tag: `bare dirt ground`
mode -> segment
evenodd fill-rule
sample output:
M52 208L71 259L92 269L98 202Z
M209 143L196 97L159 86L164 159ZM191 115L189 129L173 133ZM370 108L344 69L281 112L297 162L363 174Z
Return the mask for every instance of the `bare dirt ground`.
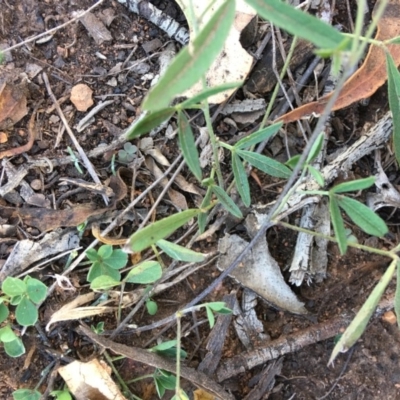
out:
M40 135L28 154L33 158L62 159L68 155L66 148L72 145L65 132L58 147L53 148L61 125L41 77L42 71L47 73L53 91L67 116L70 126L74 126L85 114L75 110L69 101L70 88L78 83L86 83L94 92L95 101L112 99L112 103L95 116L95 122L76 136L86 153L102 144L108 144L138 116L141 101L148 91L149 83L141 72L113 76L110 72L114 66L131 56L131 61L146 60L147 74L157 74L158 68L157 57L152 57L158 48L147 53L142 46L157 38L163 46L170 40L163 32L113 0L107 0L93 12L97 15L113 10L114 18L109 28L113 39L97 45L80 23L74 23L56 32L52 38L41 44L27 44L14 51L5 65L7 76L13 75L14 85L20 84L32 64L42 70L23 86L28 98L28 115L6 132L8 141L0 145L0 151L23 145L27 140L29 119L36 104L43 99L36 121ZM376 315L362 338L351 351L340 356L332 367L326 366L334 344L334 338L312 344L282 357L282 369L275 377L274 387L258 398L278 400L289 399L400 399L400 333L397 327ZM294 289L309 311L309 316L297 316L277 310L259 299L256 310L266 335L273 340L290 335L345 314L352 316L360 307L387 267L387 260L351 249L345 257L340 257L336 245L329 246L329 264L327 278L321 283L313 283ZM63 364L74 359L86 360L95 350L90 342L76 331L79 321L55 324L49 333L42 331L52 311L77 295L57 290L40 309L39 331L34 327L28 329L23 338L28 354L16 359L10 358L0 349L0 398L10 400L12 391L18 388L34 388L39 381L41 372L53 361ZM0 43L4 48L67 21L73 11L90 7L95 2L88 0L1 0L0 29ZM151 318L145 312L137 314L133 322L139 326L146 325L168 316L199 294L220 272L211 264L155 298L159 306L158 314ZM61 208L87 202L103 207L101 197L89 191L72 192L75 186L68 186L67 191L60 189L59 178L80 178L72 163L56 166L51 174L38 168L30 170L25 179L29 184L38 179L42 184L40 192L45 198L56 202ZM385 88L381 88L367 106L356 105L335 114L338 130L332 133L338 144L344 137L354 140L362 134L364 124L373 122L388 109ZM196 368L207 353L206 346L210 331L206 322L197 327L188 329L182 344L189 355L187 365ZM277 228L268 232L268 241L272 253L282 267L288 264L296 237L293 232ZM220 383L238 399L243 399L259 382L267 363ZM173 327L164 332L160 328L139 334L121 334L114 340L129 345L148 347L152 338L175 339L177 330ZM0 258L3 264L18 239L40 237L41 231L21 223L13 241L0 241ZM115 364L122 377L127 380L151 372L151 368L130 360L125 360ZM221 362L245 351L231 326L226 336ZM253 200L262 203L275 196L265 187L276 182L260 173L261 184L251 181ZM179 152L176 140L165 140L161 131L155 138L161 152L171 163ZM34 274L48 285L53 283L49 275L62 272L66 260L64 256ZM106 180L111 174L111 151L92 160L102 180ZM228 279L207 299L216 301L236 289L239 300L243 289L232 280ZM132 392L144 399L157 399L151 380L130 385ZM354 176L363 177L374 174L373 159L366 157L353 168ZM70 277L79 293L87 293L86 270L77 268ZM153 178L143 166L137 173L136 187L128 189L133 193L149 185ZM104 320L106 332L116 328L116 317L112 314L85 320L90 325ZM398 242L397 213L392 217L391 238L376 243L379 248ZM201 251L214 251L223 232L218 232L196 247ZM334 22L343 24L345 31L349 31L346 5L338 2L339 11ZM183 17L173 5L158 1L159 5L179 20ZM216 124L218 134L227 135L229 128L220 117ZM94 237L88 229L79 244L86 247ZM11 161L17 167L26 163L26 158L20 154ZM62 379L57 374L51 383L55 389L62 386ZM162 205L165 216L174 210L167 201ZM132 233L131 227L123 226L121 234L125 237ZM121 211L130 200L124 199L115 207ZM192 326L196 321L187 316L182 323ZM49 383L47 378L38 389L44 393ZM356 235L361 242L367 238L355 228ZM141 208L148 209L151 202L150 198L141 204ZM0 208L11 204L4 199L0 199ZM332 139L329 151L334 152L337 145ZM185 193L189 205L194 201ZM126 177L126 183L132 182L132 177ZM267 347L266 341L256 346ZM190 385L185 382L184 387L190 391ZM392 166L391 177L397 173ZM204 322L204 314L197 316ZM155 198L162 189L156 189Z

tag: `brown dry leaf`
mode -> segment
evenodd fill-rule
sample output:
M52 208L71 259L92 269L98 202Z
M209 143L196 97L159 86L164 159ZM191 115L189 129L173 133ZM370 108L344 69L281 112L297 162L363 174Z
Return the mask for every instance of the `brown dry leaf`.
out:
M6 133L4 132L0 132L0 144L7 143L8 139L8 137Z
M7 83L3 83L0 87L0 129L6 129L13 125L23 118L28 112L27 107L27 102L24 90L22 90L20 86L11 85Z
M371 45L364 62L360 68L348 79L332 109L334 111L348 106L357 101L370 97L378 88L384 84L387 79L385 51L377 46ZM399 22L400 14L400 0L389 0L388 4L384 13L378 24L377 32L375 39L381 41L400 36L400 26ZM317 101L306 104L278 118L277 121L282 121L285 123L296 121L313 113L320 116L332 94L328 94ZM400 45L388 45L387 47L391 54L396 65L400 65ZM379 0L374 7L373 17L379 3Z
M60 367L58 371L66 383L70 391L75 397L78 400L96 399L111 400L126 400L115 383L110 377L111 369L96 359L86 363L75 361L65 366Z
M78 84L73 87L71 91L71 95L70 99L78 111L85 112L90 107L94 104L92 97L93 91L85 84Z
M214 400L216 399L215 396L207 392L202 389L198 389L193 392L194 398L194 400Z

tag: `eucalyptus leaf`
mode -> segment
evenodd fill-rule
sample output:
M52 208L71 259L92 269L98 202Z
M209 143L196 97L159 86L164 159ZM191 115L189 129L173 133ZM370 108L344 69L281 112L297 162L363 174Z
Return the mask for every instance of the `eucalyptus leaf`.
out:
M384 221L375 213L369 208L365 205L358 201L348 197L342 196L337 196L337 200L339 205L346 213L354 223L360 227L363 231L371 235L382 237L389 231Z
M159 247L167 254L172 258L179 261L192 262L201 262L205 260L205 255L201 253L196 252L192 250L174 243L162 239L156 242L156 244Z
M235 180L235 184L238 191L245 206L249 207L251 203L250 188L247 175L244 167L238 155L237 155L234 150L231 154L232 160L232 169L234 176Z
M200 213L202 211L198 209L190 209L179 213L175 214L153 223L143 228L136 232L131 236L127 245L126 244L124 250L128 252L140 252L154 244L158 241L167 237Z
M386 59L388 79L388 94L390 110L392 111L393 125L393 147L397 162L400 163L400 74L389 52L386 52Z
M250 135L239 140L234 146L237 149L246 149L261 142L265 141L269 139L279 131L283 124L281 121L277 123L272 125L268 127L261 130L257 131Z
M221 5L207 23L201 30L192 42L179 53L162 76L158 82L149 92L143 104L143 109L151 111L159 110L168 106L175 96L181 94L192 86L201 79L223 48L224 43L228 35L235 16L236 4L234 0L226 0Z
M288 167L281 163L273 159L263 155L254 152L243 150L237 150L237 154L243 159L249 163L254 167L272 176L286 179L290 177L291 171Z
M196 178L200 181L202 180L202 172L199 159L199 154L196 146L195 141L194 135L192 129L188 120L183 112L178 112L178 132L179 144L185 161L190 170Z
M342 255L346 253L347 249L347 238L343 220L338 204L334 195L329 195L329 205L332 223L340 252Z
M295 36L305 39L314 44L318 47L324 49L333 49L344 48L346 44L351 42L348 38L330 25L327 24L307 13L296 9L286 3L279 0L244 0L254 8L261 17L271 22L278 27L281 28Z
M214 185L213 187L212 185L212 190L223 207L234 216L238 218L242 218L243 217L242 213L238 207L235 203L223 189L218 186Z

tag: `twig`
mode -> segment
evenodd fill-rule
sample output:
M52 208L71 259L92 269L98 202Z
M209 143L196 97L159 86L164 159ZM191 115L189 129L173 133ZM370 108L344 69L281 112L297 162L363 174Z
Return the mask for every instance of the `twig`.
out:
M100 181L94 168L88 157L80 145L74 134L69 126L68 122L63 113L58 103L56 98L53 93L46 73L44 72L42 75L49 95L54 104L59 115L65 127L68 134L69 134L70 138L78 152L85 166L93 180L96 184L102 185L101 181ZM102 195L103 198L106 205L108 205L108 199L106 195Z

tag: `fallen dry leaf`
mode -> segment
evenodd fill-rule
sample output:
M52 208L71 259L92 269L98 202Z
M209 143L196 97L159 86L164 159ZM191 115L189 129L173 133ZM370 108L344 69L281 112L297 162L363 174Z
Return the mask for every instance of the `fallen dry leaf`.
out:
M90 107L94 104L92 97L93 91L85 84L78 84L73 87L71 91L71 95L70 99L78 111L85 112Z
M110 377L111 369L96 359L94 359L86 363L75 361L65 366L60 367L58 371L66 383L70 391L75 397L78 400L96 399L111 400L126 400L115 383Z
M27 107L27 102L24 90L22 90L20 86L11 85L7 83L3 83L0 87L0 129L6 129L13 125L23 118L28 112Z
M0 144L6 143L8 141L8 137L6 133L4 132L0 132Z
M385 51L376 45L371 45L364 62L360 68L348 79L332 109L332 111L338 110L350 105L355 102L370 97L387 79ZM400 26L399 22L400 12L400 0L389 0L388 4L384 13L378 24L377 32L375 39L381 41L400 36ZM282 121L285 123L296 121L312 114L320 115L323 111L332 94L328 94L317 101L306 104L278 118L277 121ZM388 45L387 47L397 67L400 65L400 45ZM372 15L374 16L376 10L379 3L378 1L375 6Z

